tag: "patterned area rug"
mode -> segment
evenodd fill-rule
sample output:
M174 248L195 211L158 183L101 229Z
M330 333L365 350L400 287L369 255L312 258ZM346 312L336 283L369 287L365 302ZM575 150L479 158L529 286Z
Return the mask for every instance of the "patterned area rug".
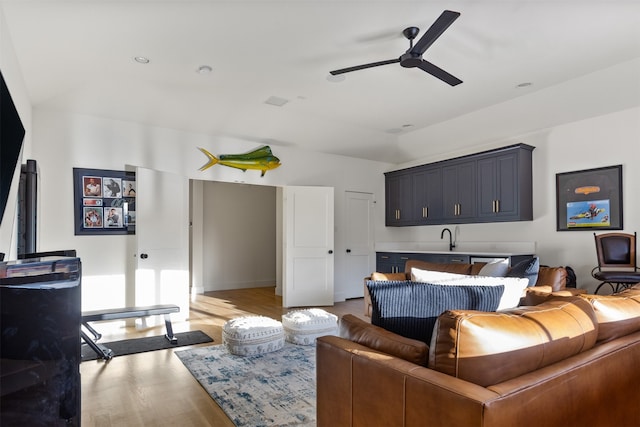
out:
M237 426L292 426L296 425L315 426L316 422L315 357L315 346L302 346L285 343L285 347L280 350L265 354L249 356L236 356L229 353L224 345L202 347L175 352L192 374Z

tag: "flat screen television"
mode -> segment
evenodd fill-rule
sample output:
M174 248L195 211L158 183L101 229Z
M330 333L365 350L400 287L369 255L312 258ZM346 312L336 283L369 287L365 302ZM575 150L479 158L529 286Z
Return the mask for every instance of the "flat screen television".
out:
M19 157L23 142L25 130L3 76L0 71L0 222L1 224L7 204L12 181L18 162Z

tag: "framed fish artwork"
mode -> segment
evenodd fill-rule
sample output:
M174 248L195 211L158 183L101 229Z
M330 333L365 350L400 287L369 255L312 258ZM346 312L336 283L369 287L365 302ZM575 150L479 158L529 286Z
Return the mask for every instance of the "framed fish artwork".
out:
M611 166L556 174L557 224L557 231L596 230L619 230L623 228L622 171L622 165Z

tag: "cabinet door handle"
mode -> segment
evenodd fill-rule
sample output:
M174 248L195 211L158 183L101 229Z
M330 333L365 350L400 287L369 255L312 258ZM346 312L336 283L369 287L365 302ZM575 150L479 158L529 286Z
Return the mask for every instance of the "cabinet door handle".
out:
M496 211L496 201L494 200L492 200L492 212L495 213Z
M500 200L496 200L496 213L499 213L500 211Z

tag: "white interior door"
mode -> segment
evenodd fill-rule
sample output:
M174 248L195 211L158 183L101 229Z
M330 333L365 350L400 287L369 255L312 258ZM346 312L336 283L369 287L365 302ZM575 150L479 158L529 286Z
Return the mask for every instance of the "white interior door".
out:
M353 192L347 191L345 195L346 215L346 273L344 294L345 298L356 298L364 296L363 279L374 271L374 242L372 216L373 195L369 193Z
M187 319L189 315L189 254L188 247L189 215L188 179L182 176L138 167L136 171L137 194L136 199L136 221L137 261L135 279L135 305L140 306L162 304L175 304L180 306L180 312L172 315L172 319ZM163 320L151 318L154 321Z
M322 187L284 187L283 192L283 229L284 233L283 244L283 307L333 306L334 300L334 257L333 253L334 231L334 188Z

